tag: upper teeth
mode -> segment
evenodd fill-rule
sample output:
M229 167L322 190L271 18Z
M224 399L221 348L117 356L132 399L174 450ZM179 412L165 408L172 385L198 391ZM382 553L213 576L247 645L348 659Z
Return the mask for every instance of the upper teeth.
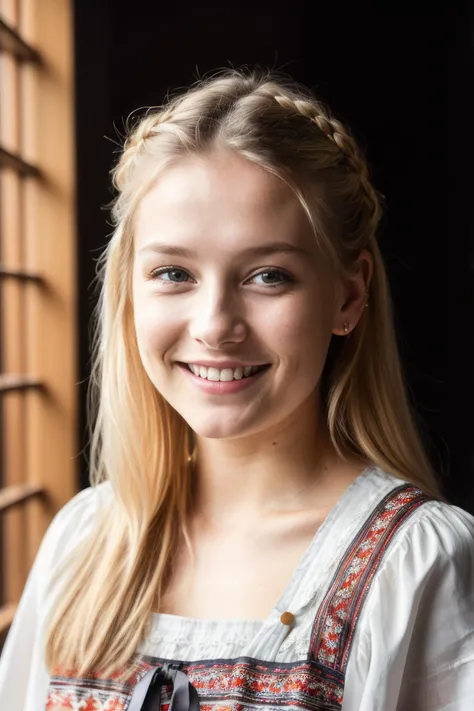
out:
M242 377L246 377L257 371L262 366L252 366L238 367L234 369L228 368L220 370L216 368L202 366L195 364L187 364L190 369L196 376L213 381L230 381L234 379L240 380Z

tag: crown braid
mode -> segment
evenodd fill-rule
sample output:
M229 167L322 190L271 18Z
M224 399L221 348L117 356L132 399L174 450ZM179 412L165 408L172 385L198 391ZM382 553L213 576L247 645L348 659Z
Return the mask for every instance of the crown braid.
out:
M159 111L155 111L139 121L137 126L130 132L124 144L123 150L119 161L113 173L113 182L115 187L120 190L125 182L131 165L136 156L142 152L147 140L156 134L158 126L163 124L170 119L172 112L172 108L167 108Z
M380 196L374 188L370 180L368 165L354 138L350 135L342 123L333 117L325 106L320 102L301 99L294 99L277 93L273 98L283 107L310 119L319 129L328 138L336 145L346 159L349 166L359 177L361 191L369 213L371 225L374 231L379 221L381 214Z
M375 233L381 214L381 197L371 184L368 166L365 158L354 139L340 121L334 118L323 103L311 98L294 98L290 95L279 93L282 89L271 82L263 81L249 87L247 82L243 82L239 88L243 95L254 92L265 95L293 114L298 114L310 120L337 148L345 159L347 165L358 179L363 203L372 234ZM126 181L134 160L144 149L146 142L158 132L158 128L170 120L180 103L186 102L186 96L179 96L167 105L143 118L129 134L125 142L121 157L113 173L113 183L119 191Z

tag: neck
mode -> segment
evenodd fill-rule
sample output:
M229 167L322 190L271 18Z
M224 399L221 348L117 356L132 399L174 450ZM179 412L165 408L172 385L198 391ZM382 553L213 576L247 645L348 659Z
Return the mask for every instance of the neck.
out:
M245 438L219 440L196 437L197 454L194 470L194 514L197 518L218 524L228 525L230 521L254 520L256 516L262 516L306 510L315 506L323 508L328 501L332 501L334 487L340 487L340 482L334 474L337 469L338 458L331 446L327 430L323 423L313 399L307 403L304 411L298 410L289 421L281 424L277 427ZM346 467L344 476L348 476Z

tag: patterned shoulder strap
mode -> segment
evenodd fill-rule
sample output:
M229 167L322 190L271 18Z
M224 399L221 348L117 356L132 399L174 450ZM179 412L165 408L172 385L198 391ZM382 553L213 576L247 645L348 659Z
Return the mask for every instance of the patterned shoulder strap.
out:
M405 519L422 504L431 499L419 489L409 484L404 484L390 492L379 504L364 524L347 550L335 574L331 585L318 611L313 627L309 657L325 666L344 673L349 656L351 645L358 620L373 579L388 546Z

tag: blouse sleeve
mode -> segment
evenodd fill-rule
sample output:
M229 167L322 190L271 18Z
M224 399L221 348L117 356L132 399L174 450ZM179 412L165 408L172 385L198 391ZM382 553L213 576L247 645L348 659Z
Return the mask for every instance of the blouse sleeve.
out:
M472 711L474 707L474 518L459 508L438 502L430 502L419 509L386 556L375 578L355 635L346 674L343 711Z
M68 502L56 515L49 526L44 536L26 582L17 610L3 647L0 659L0 709L7 711L44 711L49 681L49 675L45 664L44 649L44 625L49 602L45 591L53 569L72 548L77 545L86 533L97 506L96 489L104 488L104 483L97 487L84 489Z

